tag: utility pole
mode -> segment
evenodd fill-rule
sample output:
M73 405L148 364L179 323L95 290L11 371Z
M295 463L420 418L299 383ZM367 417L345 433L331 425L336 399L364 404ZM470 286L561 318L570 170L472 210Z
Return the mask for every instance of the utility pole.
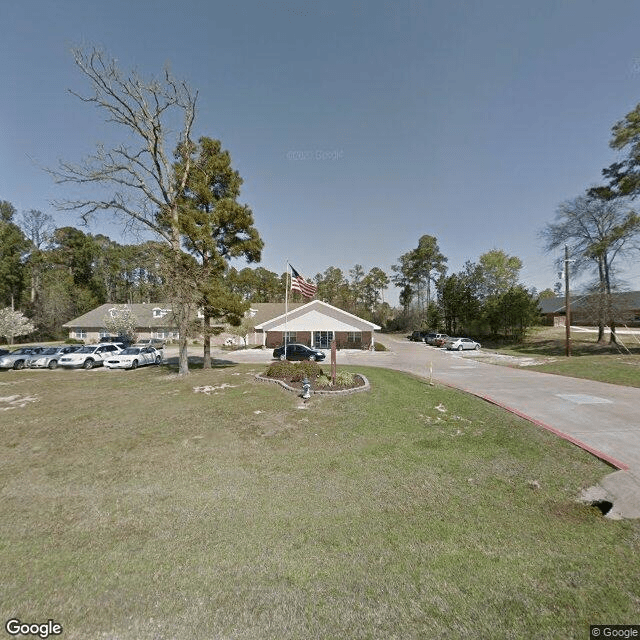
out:
M565 316L566 338L565 353L566 357L571 357L570 326L571 316L569 286L569 267L568 248L565 244L565 257L564 261L565 281L565 309L566 313Z

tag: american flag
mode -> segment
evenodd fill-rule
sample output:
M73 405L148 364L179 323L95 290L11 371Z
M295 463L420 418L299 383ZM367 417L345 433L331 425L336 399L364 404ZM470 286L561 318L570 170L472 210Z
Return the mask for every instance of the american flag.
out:
M299 291L304 297L309 298L314 297L317 291L317 286L307 281L290 265L291 271L291 290Z

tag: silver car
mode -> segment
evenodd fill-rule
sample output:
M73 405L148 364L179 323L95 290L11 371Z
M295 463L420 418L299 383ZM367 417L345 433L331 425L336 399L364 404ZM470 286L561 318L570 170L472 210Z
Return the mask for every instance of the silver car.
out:
M470 339L465 337L459 338L450 338L445 342L444 347L449 350L455 350L459 351L466 350L477 350L481 348L481 344Z
M79 350L80 345L64 345L66 346L50 347L46 348L40 353L34 356L31 356L29 360L25 365L31 368L44 368L55 369L58 365L59 359L64 355Z
M22 347L7 354L0 357L0 369L23 369L31 358L44 351L45 347Z

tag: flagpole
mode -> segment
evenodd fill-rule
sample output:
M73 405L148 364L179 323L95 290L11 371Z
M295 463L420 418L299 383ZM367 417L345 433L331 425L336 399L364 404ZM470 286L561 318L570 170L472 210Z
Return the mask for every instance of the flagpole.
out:
M285 274L285 322L284 345L284 355L286 361L287 355L287 334L288 312L288 301L289 279L289 264L287 259L286 265Z

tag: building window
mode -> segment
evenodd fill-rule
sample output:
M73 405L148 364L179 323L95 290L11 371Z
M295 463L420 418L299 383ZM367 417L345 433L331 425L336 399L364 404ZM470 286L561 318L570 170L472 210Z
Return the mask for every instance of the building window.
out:
M161 318L168 314L168 310L159 308L153 308L152 313L153 311L153 317L156 318Z
M110 332L106 331L107 330L103 330L99 332L99 335L100 339L107 338L111 337L110 336Z
M75 329L74 332L74 336L72 336L76 339L86 339L87 335L87 334L86 330L82 329Z
M153 338L162 339L168 339L170 336L169 332L163 331L155 331L152 336Z
M350 343L356 344L360 344L362 341L362 333L360 332L348 332L347 337L347 341Z
M295 343L297 340L297 333L295 332L286 332L285 335L285 340L287 344L290 343Z

